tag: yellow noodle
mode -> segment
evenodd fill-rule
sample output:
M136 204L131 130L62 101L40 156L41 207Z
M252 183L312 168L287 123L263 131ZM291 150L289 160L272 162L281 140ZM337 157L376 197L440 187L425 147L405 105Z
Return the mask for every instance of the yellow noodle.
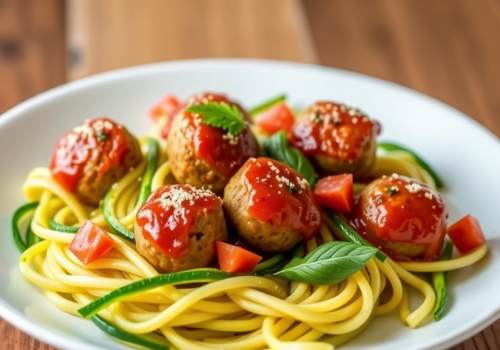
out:
M484 244L473 251L467 254L460 257L448 260L444 260L429 262L398 262L399 266L409 271L416 272L438 272L459 269L472 265L481 260L488 253L488 248L486 244Z
M155 174L152 181L152 189L153 191L157 189L162 186L165 182L165 179L168 174L170 170L169 164L168 161L161 165L155 173Z
M409 314L406 318L406 323L412 328L416 328L432 311L434 307L436 297L434 291L430 285L426 282L420 278L412 274L398 265L398 264L392 261L388 258L389 262L391 266L402 280L413 287L419 290L424 296L424 300L420 306L414 311Z
M381 315L388 314L397 308L401 301L403 293L403 286L399 277L394 271L389 262L387 258L383 263L378 260L375 261L380 271L385 276L391 287L391 298L386 302L382 304L377 305L375 309L375 315Z
M434 292L429 284L408 271L428 272L443 271L461 268L475 263L487 255L487 247L483 246L464 256L447 261L397 263L388 258L384 263L373 257L363 269L336 285L316 286L298 282L286 283L276 278L251 276L238 276L197 286L166 286L128 296L100 311L100 315L127 331L136 334L159 332L175 348L200 350L229 349L241 350L280 349L315 350L330 349L356 336L365 329L373 317L398 310L403 323L413 328L422 324L432 311L435 301ZM116 289L133 281L156 276L159 272L137 252L133 244L112 234L116 247L105 257L85 265L67 248L75 235L51 230L48 225L50 218L64 225L79 225L89 218L100 227L107 228L100 208L90 208L80 203L74 195L67 192L53 180L48 169L37 168L31 171L23 187L27 199L40 201L32 220L33 233L45 240L32 246L21 255L19 267L24 277L43 291L49 301L65 312L78 316L78 309ZM112 211L123 225L131 229L138 209L137 199L140 181L146 166L144 161L113 186L117 198L112 204ZM372 175L399 173L412 177L432 187L436 186L429 174L407 152L391 152L378 156ZM165 160L153 175L152 186L154 190L171 181L169 163ZM306 252L335 239L327 225L322 225L318 236L305 244ZM409 310L407 287L415 288L423 294L423 301L414 311ZM355 184L360 190L364 184Z

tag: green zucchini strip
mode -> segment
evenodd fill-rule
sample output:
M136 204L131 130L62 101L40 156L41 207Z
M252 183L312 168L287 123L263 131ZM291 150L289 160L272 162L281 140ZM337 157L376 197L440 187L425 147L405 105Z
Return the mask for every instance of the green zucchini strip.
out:
M142 178L140 191L138 196L137 203L141 205L146 201L150 194L152 185L152 180L157 169L158 164L159 148L159 143L153 138L147 138L147 148L148 148L146 169Z
M285 262L286 255L281 253L282 254L277 254L268 259L265 260L260 263L255 267L254 272L255 274L260 276L265 275L271 274L275 272L280 269Z
M70 226L58 223L54 219L50 218L48 223L50 229L60 232L69 233L77 233L80 227L76 226Z
M303 244L299 243L289 252L285 254L278 254L258 264L254 270L254 273L259 276L263 276L272 275L281 269L291 261L295 258L299 258L304 255L304 251Z
M126 331L112 324L101 317L96 315L91 318L92 322L100 329L104 332L113 337L125 342L132 344L137 345L146 349L155 350L168 350L169 346L165 343L150 336L146 336L133 334Z
M114 204L116 200L118 195L112 187L106 195L103 202L102 210L104 218L107 223L111 228L113 232L129 240L134 240L134 234L123 225L121 223L114 215Z
M262 102L256 106L255 106L249 110L249 115L254 116L268 109L278 103L285 101L288 97L284 94L279 95Z
M157 167L159 148L158 142L152 138L148 138L147 141L148 148L146 169L142 179L140 191L137 204L140 206L145 202L151 191L151 187L152 179ZM102 208L104 219L114 232L122 236L127 239L132 240L134 239L134 234L122 224L114 214L114 204L118 196L115 190L111 188L106 195L104 199Z
M28 214L34 210L35 210L39 203L37 202L31 202L26 204L25 204L18 208L14 213L12 217L11 224L13 239L18 249L21 253L25 251L28 247L27 243L24 240L22 236L19 228L21 220Z
M421 157L415 152L407 147L395 143L389 142L379 142L378 147L386 151L403 151L408 153L413 156L419 165L426 170L433 179L435 183L437 188L439 189L444 187L444 182L434 169L430 165L430 164Z
M29 247L42 241L42 238L41 238L34 233L31 227L32 221L32 219L30 219L30 220L27 227L25 236L26 238L28 248Z
M166 285L177 285L189 283L198 283L215 281L230 277L231 275L216 269L193 269L195 270L190 270L165 274L137 281L117 289L109 293L80 309L79 312L84 318L90 318L103 309L116 302L122 300L126 297L131 295L149 290Z
M448 293L447 276L447 272L434 272L432 276L433 287L436 295L436 304L433 312L433 316L436 321L438 321L443 317L447 307L448 303ZM442 255L440 260L449 260L451 257L453 249L453 246L451 242L447 240L444 247Z
M343 240L362 245L373 246L358 234L345 219L341 214L335 213L326 210L326 215L328 219L327 222L336 235ZM376 254L375 254L379 260L383 262L387 256L382 252L379 249Z

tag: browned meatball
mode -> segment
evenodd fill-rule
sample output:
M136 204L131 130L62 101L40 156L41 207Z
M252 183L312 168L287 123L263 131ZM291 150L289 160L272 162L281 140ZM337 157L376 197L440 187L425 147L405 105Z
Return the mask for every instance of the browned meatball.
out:
M223 212L221 199L208 189L201 189L188 185L175 184L165 186L155 191L139 211L136 217L134 229L137 251L158 269L165 272L170 272L208 266L215 256L215 241L227 239L227 230Z
M291 135L291 142L304 153L313 159L325 174L353 173L357 177L361 177L367 174L375 162L376 144L376 137L380 130L379 123L369 118L358 110L333 102L325 102L321 101L308 108L294 125Z
M175 118L167 140L167 149L171 170L178 182L191 184L195 186L208 188L218 193L222 192L229 179L248 158L257 155L258 151L257 142L248 125L237 135L233 135L222 129L210 126L204 123L201 115L187 112L185 107ZM235 106L241 111L246 119L248 114L237 104L231 101L226 96L210 93L205 93L192 98L187 106L194 104L219 103L224 103Z
M308 239L312 237L318 232L321 221L320 211L315 201L310 187L306 180L292 169L284 164L269 158L250 158L231 179L225 189L224 194L224 206L229 217L237 228L240 235L250 244L266 252L278 252L287 251L303 239Z
M53 154L50 167L54 179L67 190L73 193L80 199L90 205L97 206L108 190L132 168L136 167L142 161L142 155L139 143L135 137L129 133L125 127L108 118L94 118L86 121L83 125L72 130L60 139Z
M373 244L382 249L394 259L399 260L434 260L439 257L446 233L446 222L448 214L448 209L443 199L438 192L410 178L394 174L390 176L383 176L370 183L361 193L351 214L353 224L360 233Z

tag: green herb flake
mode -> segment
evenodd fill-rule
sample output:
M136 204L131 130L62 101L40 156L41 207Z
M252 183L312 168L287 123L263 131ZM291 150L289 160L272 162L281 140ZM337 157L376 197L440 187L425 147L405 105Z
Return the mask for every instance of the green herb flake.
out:
M98 140L98 141L102 142L106 140L108 137L108 135L103 131L99 131L101 132L98 132L96 136Z
M298 189L296 185L292 183L291 183L286 187L288 187L288 191L291 193L297 193L298 191Z
M322 120L321 113L318 111L316 111L312 119L312 122L316 123L320 123Z
M245 125L244 118L242 113L237 106L228 104L223 102L210 102L205 104L195 104L190 106L187 110L189 112L199 114L201 115L205 124L224 129L229 133L233 135L237 135L244 129Z
M385 192L390 196L392 196L398 193L399 191L399 189L395 186L385 187Z

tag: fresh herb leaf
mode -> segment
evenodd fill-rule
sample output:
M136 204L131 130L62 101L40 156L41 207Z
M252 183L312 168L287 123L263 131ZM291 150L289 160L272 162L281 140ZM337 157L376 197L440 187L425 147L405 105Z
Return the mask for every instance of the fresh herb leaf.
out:
M415 152L409 148L395 143L389 142L379 142L378 147L383 150L388 152L395 151L403 151L409 153L423 169L425 169L433 179L435 183L437 188L439 189L444 187L444 182L434 169L430 165L430 164L421 157Z
M278 103L285 101L287 97L284 93L280 95L276 96L262 102L249 110L249 115L254 116L268 109Z
M286 279L318 285L333 284L339 283L364 267L367 262L375 255L378 250L376 248L368 246L361 246L357 244L348 242L335 241L323 244L315 249L303 258L295 258L281 270L274 274Z
M266 152L269 156L290 166L302 175L309 183L313 188L318 177L312 164L298 149L289 145L284 131L281 131L268 138L264 139L263 146Z
M230 105L223 102L210 102L205 104L194 104L187 109L188 112L201 114L203 118L203 122L209 125L227 130L230 134L237 135L242 131L245 125L242 112L234 105Z

